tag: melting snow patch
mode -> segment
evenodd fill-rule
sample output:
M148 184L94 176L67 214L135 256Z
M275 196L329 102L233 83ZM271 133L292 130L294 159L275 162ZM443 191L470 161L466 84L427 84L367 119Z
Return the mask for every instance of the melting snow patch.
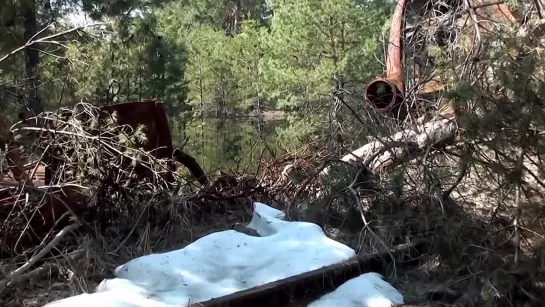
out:
M387 282L383 280L383 276L377 273L372 272L363 274L346 282L334 291L325 295L318 300L307 306L310 307L330 307L334 306L353 307L390 307L393 305L404 304L404 298L400 292Z
M255 208L252 219L248 226L256 231L261 237L250 236L233 230L228 230L207 235L181 249L165 253L142 256L116 268L115 272L116 278L104 280L95 290L94 294L83 294L51 303L45 306L52 307L90 306L113 307L160 307L183 306L223 296L300 274L347 260L355 256L354 250L327 237L318 225L305 222L289 222L284 220L285 213L261 203L254 203ZM336 290L310 305L314 307L335 306L353 306L376 307L389 306L403 301L402 295L376 273L368 273L347 282ZM385 304L389 300L391 305Z

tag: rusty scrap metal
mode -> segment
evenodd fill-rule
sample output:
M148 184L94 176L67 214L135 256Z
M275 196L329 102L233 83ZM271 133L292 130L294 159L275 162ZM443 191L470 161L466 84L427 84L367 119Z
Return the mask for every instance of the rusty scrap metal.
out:
M6 153L12 175L0 174L0 222L4 228L0 234L0 254L6 253L10 254L22 252L25 247L40 243L50 230L63 228L71 220L66 216L75 214L78 218L88 210L87 204L91 198L88 189L73 185L49 186L52 182L51 174L60 167L63 161L52 162L47 165L40 161L23 165L22 149L13 142L7 127L5 118L0 114L0 128L7 128L0 132L0 143L7 148ZM145 132L146 140L140 147L158 159L171 158L188 168L194 177L203 185L208 185L208 179L201 167L195 159L178 148L174 149L172 143L172 139L164 104L158 101L132 101L106 106L101 109L106 112L105 116L116 112L117 124L125 128L134 130L142 124L146 127ZM39 192L45 199L37 206L28 206L29 201L24 193L20 194L17 188L21 188L25 192ZM22 226L32 230L19 232L15 229L22 225L8 225L15 215L24 211L29 217ZM173 183L175 179L172 173L177 167L176 162L171 162L166 176L167 181ZM151 170L143 167L134 169L141 178L152 175ZM47 188L40 189L40 185Z
M379 77L373 80L364 87L364 99L379 113L401 120L405 119L409 110L403 107L403 102L405 93L404 70L402 62L403 46L402 32L407 4L406 0L398 0L393 14L387 50L386 67L386 78ZM506 23L516 23L517 19L512 13L506 4L491 0L468 0L470 4L469 10L474 10L477 14L495 22ZM418 94L422 95L435 94L442 90L443 86L441 78L437 76L420 86ZM412 7L421 8L427 4L422 1L412 1L409 5ZM487 25L479 24L484 33L490 29ZM415 67L418 72L420 67Z
M406 0L398 0L396 6L392 19L392 23L390 31L386 63L386 78L377 78L369 83L364 90L364 96L367 102L379 113L395 117L401 120L406 116L401 108L404 92L405 92L403 78L402 55L402 38L401 34L405 9L406 11Z
M205 186L209 184L209 181L203 170L193 157L192 157L178 148L173 148L172 138L165 107L163 101L148 100L144 101L133 101L120 103L106 106L101 109L111 114L116 111L117 115L117 123L120 125L126 125L135 130L140 125L145 125L146 129L146 137L147 141L142 145L142 149L149 152L158 159L171 158L185 166L198 181L201 185ZM142 167L137 169L140 176L150 176L151 174L149 169ZM174 178L170 172L167 175L167 181L174 182ZM171 164L171 171L175 171L176 167L175 164Z
M0 255L8 255L19 254L25 251L26 247L38 245L47 235L50 231L60 229L71 223L72 214L79 216L86 211L86 205L90 198L90 196L87 190L77 186L66 186L60 187L56 186L45 189L40 189L32 187L23 187L28 192L36 192L40 193L39 197L45 200L36 206L31 206L26 193L20 194L13 189L0 189L0 221L2 228L0 234ZM22 225L18 224L21 220L25 222Z
M17 185L19 182L23 182L27 187L42 186L46 184L45 181L46 165L41 162L32 162L22 166L22 158L17 161L10 160L10 172L12 173L12 177L8 174L2 174L0 182L6 186L11 186L10 182L13 183L13 186ZM14 173L14 169L16 170Z
M84 210L84 206L90 197L86 189L76 186L59 186L40 188L45 185L46 165L41 162L33 162L23 166L20 160L16 162L16 168L20 171L19 175L12 177L4 173L0 181L0 222L2 226L0 251L0 255L5 254L9 255L22 253L26 247L39 244L51 229L59 229L70 224L68 213L81 214ZM43 203L37 206L29 206L28 192L39 193L39 198L44 198ZM21 221L21 217L24 222L24 225L13 225L11 221ZM25 193L19 193L16 187L21 187ZM24 231L24 227L28 227L30 231ZM11 167L12 173L15 167Z

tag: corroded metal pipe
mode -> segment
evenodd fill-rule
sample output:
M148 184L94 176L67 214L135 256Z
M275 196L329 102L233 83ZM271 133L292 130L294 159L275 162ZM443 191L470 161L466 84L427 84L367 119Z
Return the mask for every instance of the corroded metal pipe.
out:
M370 82L364 89L364 96L366 101L378 112L402 121L408 114L406 109L402 107L405 90L403 67L402 61L403 47L402 35L403 23L407 6L406 0L398 0L394 12L391 25L387 51L386 66L386 78L377 78ZM516 19L511 12L507 5L500 3L495 3L490 0L471 0L470 2L477 12L499 22L508 23L515 23Z
M378 78L370 82L364 89L364 96L366 100L377 112L402 119L406 116L401 107L403 101L404 91L402 56L403 49L401 36L405 10L406 10L406 0L398 0L396 6L392 19L392 23L389 38L386 62L386 78Z

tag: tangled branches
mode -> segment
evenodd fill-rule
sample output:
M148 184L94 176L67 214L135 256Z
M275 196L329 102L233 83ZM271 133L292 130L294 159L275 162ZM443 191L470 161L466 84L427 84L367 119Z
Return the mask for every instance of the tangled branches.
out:
M353 184L358 179L334 181L333 176L322 182L325 197L335 194L350 195L339 200L309 198L308 202L322 212L336 202L345 207L364 207L366 220L365 229L371 227L380 237L433 233L440 254L426 265L439 261L446 270L431 267L427 272L439 280L456 278L472 280L464 285L451 279L445 283L458 284L459 290L451 303L464 301L460 293L471 293L471 283L480 285L470 299L478 304L505 305L520 297L541 304L545 301L533 280L544 280L545 270L529 275L528 268L544 261L542 248L545 236L544 220L545 182L543 162L545 149L545 108L541 100L545 94L543 66L543 25L540 6L534 2L508 7L505 2L457 0L452 1L412 1L408 10L403 42L404 58L404 81L408 89L403 97L422 118L406 118L410 126L394 133L388 138L375 126L359 120L370 139L376 140L351 153L363 164L388 163L392 166L379 173L381 191L357 192ZM427 129L427 125L443 121L445 116L452 127L438 143L433 140L439 129ZM489 272L506 274L505 281L496 279ZM359 213L346 210L343 216L348 217ZM454 287L448 286L444 294L450 296ZM396 152L403 152L402 159L395 160ZM305 183L312 175L297 180ZM294 159L297 164L312 164ZM295 186L289 195L297 195ZM280 165L275 173L282 173ZM465 271L470 266L472 274ZM515 20L523 15L520 23Z
M175 172L173 159L157 157L159 148L144 150L151 128L143 126L119 125L117 112L110 113L86 103L80 103L71 108L64 108L54 112L45 112L17 124L6 135L12 134L7 153L18 152L17 162L11 159L2 160L3 164L19 163L22 175L2 178L0 194L0 265L2 274L0 278L0 295L6 294L5 290L21 281L48 273L63 274L64 269L82 261L92 261L84 266L85 271L102 272L120 261L108 259L114 255L126 260L153 250L163 250L187 242L193 231L208 220L213 220L216 227L224 218L229 225L236 214L217 217L228 212L247 212L255 200L267 200L259 183L246 176L221 175L212 183L196 191L189 183L183 185L183 178ZM82 272L80 281L85 284L87 278ZM23 167L22 161L34 161Z
M131 212L131 207L139 203L139 197L149 197L167 191L173 185L165 180L165 174L171 174L167 159L158 159L151 153L142 151L139 146L145 139L142 126L133 131L130 127L117 126L115 112L112 117L87 103L80 103L70 109L65 108L55 112L45 112L16 125L10 130L14 137L9 147L21 147L27 149L19 152L27 153L24 159L38 161L27 165L26 170L37 186L20 186L9 181L2 184L8 187L2 191L2 232L9 250L21 252L20 248L31 242L42 240L44 235L65 223L70 219L79 222L95 219L107 223L113 215L123 212Z
M3 159L2 164L11 166L14 162L33 161L25 166L18 166L26 176L4 177L1 183L0 198L0 258L6 257L6 263L18 263L22 260L29 259L26 263L0 279L0 292L17 280L31 277L26 272L37 265L42 265L30 272L48 272L43 263L45 254L65 255L75 251L79 258L87 251L79 246L84 237L72 235L76 229L83 234L99 237L112 230L125 236L135 231L135 226L145 224L149 227L166 221L180 225L187 225L191 217L191 207L185 199L172 198L173 182L168 176L178 176L173 172L171 159L158 159L153 151L144 151L141 145L146 141L145 126L139 126L134 129L129 126L117 124L117 113L109 114L87 103L80 103L71 108L64 108L54 112L45 112L17 124L2 136L12 135L11 142L7 143L8 154L18 153L17 159ZM18 181L23 177L32 179L25 181Z
M543 119L545 108L541 100L545 94L543 83L543 51L541 11L538 1L516 3L510 2L457 0L453 1L428 1L422 5L413 4L408 10L404 44L406 81L409 89L405 99L423 108L428 120L452 113L456 115L460 136L458 143L443 149L430 148L422 158L415 159L413 165L407 165L395 172L406 178L417 179L411 189L424 191L437 200L437 205L461 206L466 213L484 221L487 226L478 232L487 232L497 226L496 231L486 236L476 245L491 249L501 254L501 263L517 266L535 256L537 246L543 242L545 229L535 223L545 218L545 210L538 200L545 198L545 178L542 174L545 127ZM523 287L515 281L507 285L495 280L490 282L512 296ZM497 293L498 301L511 299L504 293ZM501 243L488 244L501 238ZM494 259L493 255L486 255L485 259ZM532 297L536 301L542 301L541 297Z
M120 183L125 188L133 187L137 184L142 187L142 183L153 191L160 191L169 187L163 175L170 170L167 159L156 159L152 152L146 152L139 148L147 140L144 131L145 127L141 125L134 130L129 125L117 126L117 113L111 115L97 108L85 103L79 103L71 109L62 108L56 112L44 112L33 118L27 119L24 124L16 125L12 130L15 135L24 133L39 140L33 147L42 155L40 160L52 166L53 172L48 180L49 184L72 183L88 186L96 186L98 182ZM143 172L151 175L149 179L139 175ZM153 185L148 184L153 181Z

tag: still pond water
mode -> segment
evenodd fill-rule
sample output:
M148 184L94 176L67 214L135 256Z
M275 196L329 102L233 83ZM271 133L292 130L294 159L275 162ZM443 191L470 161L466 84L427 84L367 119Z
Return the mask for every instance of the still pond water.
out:
M255 118L240 118L236 119L211 119L197 120L186 125L185 130L181 126L173 128L173 141L175 146L181 146L185 144L184 151L194 157L208 174L219 170L227 171L231 170L251 173L256 171L258 163L261 158L271 158L273 153L278 153L276 128L286 126L286 120L266 120Z

